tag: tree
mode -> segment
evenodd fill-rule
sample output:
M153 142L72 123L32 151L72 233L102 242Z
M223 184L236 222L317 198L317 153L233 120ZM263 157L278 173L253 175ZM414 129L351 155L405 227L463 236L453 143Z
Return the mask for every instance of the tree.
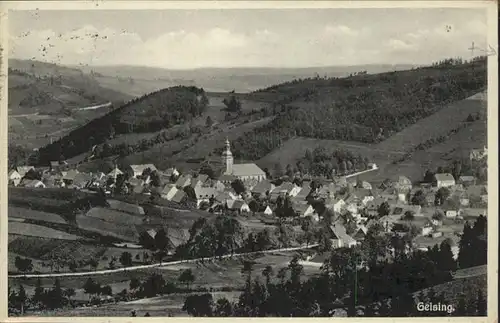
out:
M235 179L231 184L231 186L235 191L238 195L241 194L245 193L246 189L244 183L239 179Z
M121 264L125 267L131 266L132 264L132 255L128 252L123 252L120 257L119 260Z
M226 106L228 111L231 112L240 112L241 110L241 103L234 95L229 98L230 99L225 98L223 101L223 102Z
M450 272L454 272L457 268L457 264L454 258L454 257L449 240L445 240L440 244L439 253L439 260L437 264L440 269L444 271Z
M130 281L129 286L130 290L134 291L140 287L141 285L141 283L137 278L133 277Z
M390 211L390 204L389 206L388 202L382 202L378 209L378 213L379 217L383 217L384 216L389 215Z
M21 311L21 315L24 314L24 310L26 305L27 297L25 289L24 289L23 285L20 285L19 288L16 299L17 306L20 310Z
M195 277L191 269L187 269L182 271L178 279L179 281L180 282L186 284L186 289L189 289L189 285L193 283L195 279Z
M157 251L157 255L159 258L160 264L162 261L164 256L167 252L170 245L170 240L167 236L165 229L161 228L156 234L154 238L155 246Z
M151 183L152 186L157 187L161 187L162 185L161 178L158 172L158 171L154 170L150 175Z
M209 317L213 316L212 305L213 307L213 298L211 294L208 293L200 295L191 295L186 298L183 306L182 310L195 317Z
M76 295L75 290L72 288L66 288L63 293L65 297L67 297L70 302L71 302L71 298Z
M112 294L112 289L110 285L105 285L107 286L103 286L100 290L100 293L103 295L111 296Z
M262 272L262 275L265 277L266 281L266 285L269 288L271 282L271 278L274 272L272 266L268 265L267 265Z
M85 283L84 282L83 289L85 294L89 294L89 297L91 297L94 295L99 293L100 289L100 284L95 282L94 282L92 278L88 278Z
M45 301L44 294L45 296L45 290L42 286L40 278L37 278L37 280L34 292L33 298L32 298L34 303L39 306L43 305Z
M282 177L284 172L283 171L282 165L279 163L275 163L273 169L273 174L275 178L280 178Z
M214 312L215 316L220 317L228 317L232 316L233 312L233 307L231 303L224 297L217 300Z
M15 267L20 271L24 273L29 272L33 270L33 266L32 261L31 259L25 258L24 259L18 256L16 256L15 261Z
M445 187L440 187L442 188L439 188L435 195L435 205L437 206L441 205L449 198L450 194L451 194L449 189Z
M411 204L416 205L423 207L426 205L426 198L424 193L422 190L418 190L414 195L411 200Z
M412 211L406 211L403 216L403 220L408 221L413 221L415 217L414 212Z
M469 314L468 311L467 305L464 294L461 294L460 298L459 296L459 301L456 309L454 313L454 315L460 317L464 317L468 315Z
M209 116L207 116L205 123L205 124L207 128L211 128L213 125L213 121L211 117Z

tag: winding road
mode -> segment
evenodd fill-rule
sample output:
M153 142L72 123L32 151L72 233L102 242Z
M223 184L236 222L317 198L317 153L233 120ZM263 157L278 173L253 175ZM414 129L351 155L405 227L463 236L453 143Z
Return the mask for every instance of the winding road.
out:
M201 261L207 261L247 256L257 254L267 254L279 252L286 252L310 249L318 246L320 244L313 244L309 245L304 245L299 247L275 249L262 251L223 255L219 257L217 256L212 257L181 260L168 262L134 266L114 269L80 272L61 273L39 274L25 274L9 275L8 278L40 278L63 277L71 277L86 276L103 275L120 272L136 271L137 270L154 268L159 267L164 267L181 264L194 263Z

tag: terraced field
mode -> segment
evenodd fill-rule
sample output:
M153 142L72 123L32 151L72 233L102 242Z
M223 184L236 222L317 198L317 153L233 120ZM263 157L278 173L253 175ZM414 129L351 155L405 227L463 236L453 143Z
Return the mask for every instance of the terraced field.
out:
M46 227L27 223L17 222L9 222L8 229L9 234L12 234L28 236L44 238L58 239L63 240L79 240L84 238L78 236Z

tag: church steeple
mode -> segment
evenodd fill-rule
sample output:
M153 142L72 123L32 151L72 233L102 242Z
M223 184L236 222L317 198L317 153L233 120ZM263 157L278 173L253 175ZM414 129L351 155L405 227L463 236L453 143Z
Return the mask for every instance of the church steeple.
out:
M233 158L230 148L230 143L228 139L229 138L226 138L225 145L225 149L222 154L222 161L226 167L225 174L232 174Z

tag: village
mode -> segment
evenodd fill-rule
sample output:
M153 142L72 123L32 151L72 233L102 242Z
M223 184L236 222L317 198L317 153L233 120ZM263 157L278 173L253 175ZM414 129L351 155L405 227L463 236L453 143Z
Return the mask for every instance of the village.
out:
M451 173L437 173L424 182L416 183L404 176L396 175L394 180L384 180L380 186L373 185L354 174L327 179L320 179L298 173L294 178L271 178L255 164L234 164L229 142L227 139L222 156L223 171L219 177L213 178L202 172L180 173L175 167L159 171L153 164L131 165L125 169L120 169L116 166L108 173L83 173L63 162L52 162L49 168L37 168L30 166L20 166L9 171L9 185L33 189L62 188L93 192L100 191L107 195L136 196L149 196L151 200L158 198L175 208L194 208L214 214L231 214L272 226L280 222L298 226L305 220L317 223L329 217L331 233L330 240L332 248L350 247L361 244L371 225L381 224L387 234L403 235L410 233L413 247L425 251L445 240L451 242L454 256L458 257L458 245L464 222L487 214L487 183L478 183L474 176L461 176L455 179ZM487 158L487 149L470 151L470 159L478 161ZM371 163L365 172L377 171L378 165Z

